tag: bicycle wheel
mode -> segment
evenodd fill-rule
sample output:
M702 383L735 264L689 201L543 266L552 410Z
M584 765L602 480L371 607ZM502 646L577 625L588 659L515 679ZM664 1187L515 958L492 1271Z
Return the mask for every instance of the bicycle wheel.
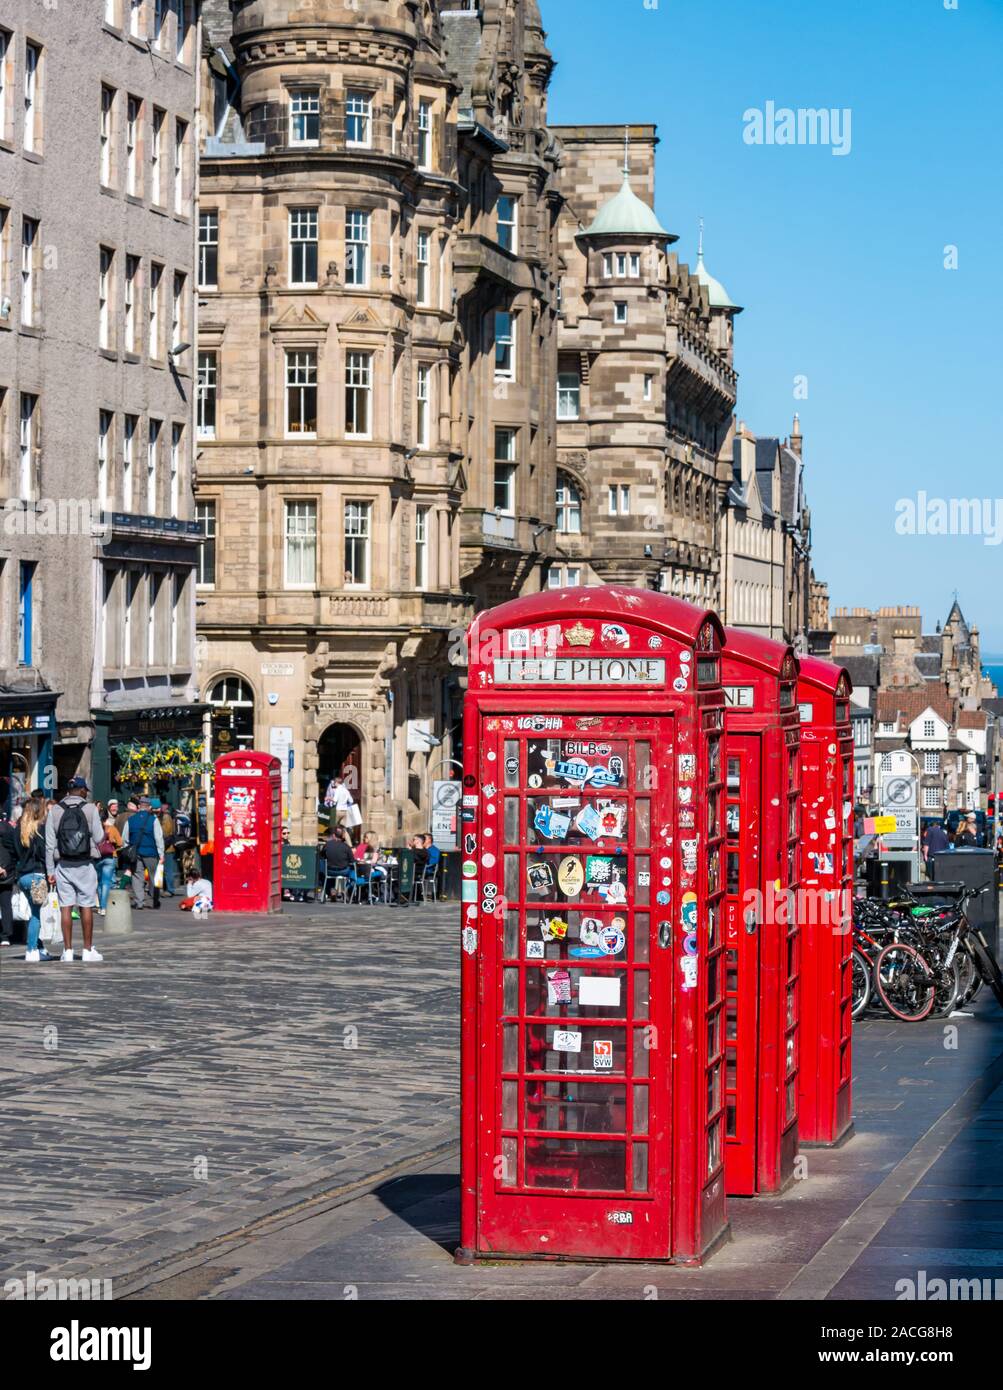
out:
M856 1019L864 1012L870 1000L871 994L871 963L862 952L855 948L852 952L852 995L851 1018Z
M904 1021L920 1021L927 1017L933 1009L936 993L936 977L926 961L913 947L900 943L885 946L875 961L873 971L874 985L882 1002L892 1015Z
M957 955L948 966L943 960L935 967L936 985L934 1003L930 1016L939 1018L948 1016L956 1007L961 993L961 977Z
M979 972L985 983L989 985L998 1002L1003 1006L1003 978L998 962L980 930L973 930L968 937Z
M956 1008L964 1007L974 999L984 984L973 955L963 942L961 947L956 954L955 959L958 964L961 981L961 988Z

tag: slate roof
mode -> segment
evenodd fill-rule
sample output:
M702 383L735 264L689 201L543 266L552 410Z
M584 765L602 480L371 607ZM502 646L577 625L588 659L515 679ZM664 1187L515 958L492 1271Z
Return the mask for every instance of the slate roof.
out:
M461 88L460 106L470 107L473 74L480 54L481 36L481 20L479 12L441 10L439 15L442 32L445 65L456 79Z
M865 688L873 688L878 686L880 671L880 658L876 656L851 656L840 659L840 664L845 667L850 677L854 689Z

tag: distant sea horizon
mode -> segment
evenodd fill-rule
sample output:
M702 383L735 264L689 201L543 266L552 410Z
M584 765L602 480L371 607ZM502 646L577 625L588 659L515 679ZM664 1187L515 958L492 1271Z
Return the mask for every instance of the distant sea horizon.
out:
M1003 658L998 658L991 661L983 661L983 669L996 686L998 691L1003 691Z

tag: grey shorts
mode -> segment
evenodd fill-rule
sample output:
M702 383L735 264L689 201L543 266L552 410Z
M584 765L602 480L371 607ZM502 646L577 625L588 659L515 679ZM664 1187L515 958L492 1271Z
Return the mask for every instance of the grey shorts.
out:
M60 908L69 907L79 907L92 908L97 906L97 874L95 862L67 864L57 860L56 869L56 892Z

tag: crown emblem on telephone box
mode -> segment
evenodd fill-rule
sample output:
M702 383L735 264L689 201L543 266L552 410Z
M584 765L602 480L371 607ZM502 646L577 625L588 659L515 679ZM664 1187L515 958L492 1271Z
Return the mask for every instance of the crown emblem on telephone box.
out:
M594 638L594 631L579 621L572 626L564 630L564 637L567 644L575 646L590 646Z

